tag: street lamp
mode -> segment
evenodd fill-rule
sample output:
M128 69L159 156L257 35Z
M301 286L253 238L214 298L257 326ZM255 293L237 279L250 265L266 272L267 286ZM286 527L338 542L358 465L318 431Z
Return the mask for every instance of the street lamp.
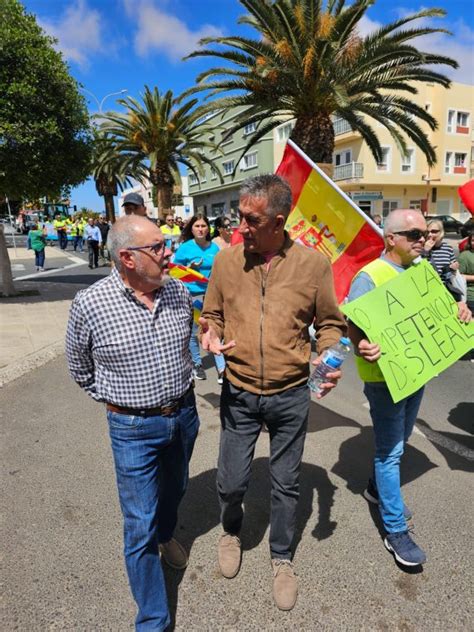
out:
M110 96L119 95L126 93L129 90L125 89L122 89L122 90L110 93L103 97L101 101L99 103L99 101L95 94L89 90L84 88L85 87L81 87L82 90L88 94L94 99L98 106L99 110L99 114L102 114L102 107L106 99L110 97Z

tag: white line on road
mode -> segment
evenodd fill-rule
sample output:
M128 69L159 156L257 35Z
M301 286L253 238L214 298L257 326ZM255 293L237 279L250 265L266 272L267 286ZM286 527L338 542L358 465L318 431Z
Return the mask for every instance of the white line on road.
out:
M420 425L416 425L414 428L414 432L422 436L431 442L445 448L450 451L471 461L474 461L474 451L464 446L458 442L443 435L438 432Z
M58 268L53 269L42 272L36 272L31 274L18 277L14 277L14 281L21 280L25 280L33 278L42 277L55 274L64 270L73 268L78 267L82 265L86 265L88 262L73 255L65 255L68 259L74 262L74 263Z

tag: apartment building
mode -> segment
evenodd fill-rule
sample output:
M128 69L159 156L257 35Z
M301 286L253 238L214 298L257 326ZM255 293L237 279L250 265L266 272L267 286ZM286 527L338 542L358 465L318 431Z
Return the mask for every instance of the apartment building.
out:
M193 197L195 211L204 213L211 218L224 214L236 215L238 206L238 192L240 184L248 177L262 173L273 173L276 167L273 156L274 137L272 132L263 137L256 146L249 151L241 159L241 155L250 135L255 132L255 124L249 124L243 129L221 142L224 134L231 126L235 117L243 108L240 108L229 114L216 113L208 117L207 124L215 123L215 129L208 139L216 144L220 143L221 153L212 153L211 156L218 166L224 182L220 181L216 172L206 165L204 176L198 178L188 170L189 188L189 194Z
M384 158L377 164L368 147L359 134L353 131L345 120L334 118L335 142L333 180L367 213L385 215L396 208L416 208L430 214L447 214L463 218L468 216L457 194L458 187L474 177L474 136L473 127L474 105L474 86L456 83L448 90L434 84L417 85L419 92L412 96L413 101L431 113L439 123L435 132L424 126L438 157L436 166L430 169L421 150L408 140L408 153L403 156L386 129L374 120L370 123L380 139ZM189 193L194 199L195 208L211 217L237 209L239 184L249 175L274 172L281 160L286 142L295 123L289 119L262 139L240 162L234 178L231 173L245 145L246 138L255 128L250 125L222 144L223 155L216 158L224 178L224 185L210 169L200 181L189 173ZM235 114L216 114L213 118L221 128L211 139L217 144L230 126Z
M373 120L372 125L379 138L383 151L383 160L377 164L368 147L358 134L352 131L344 120L335 118L334 125L336 136L333 180L365 211L372 214L386 215L395 208L417 208L428 214L445 214L463 218L466 211L459 198L457 188L474 177L474 137L472 124L474 113L474 86L453 83L451 89L447 90L435 84L420 85L418 94L412 96L413 101L431 113L438 122L438 129L433 132L425 125L428 136L437 153L437 164L430 169L422 152L409 139L407 154L403 155L385 128Z

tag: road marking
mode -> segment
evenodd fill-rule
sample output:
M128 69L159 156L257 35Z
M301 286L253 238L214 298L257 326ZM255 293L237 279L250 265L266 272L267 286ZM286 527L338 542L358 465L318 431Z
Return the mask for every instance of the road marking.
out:
M22 280L26 280L39 277L44 277L50 275L56 274L65 270L81 266L82 265L87 265L87 261L73 255L65 255L68 259L74 262L74 263L58 268L53 269L42 272L36 272L31 274L18 277L14 277L13 281Z
M12 273L14 271L21 271L25 270L25 265L23 264L11 264Z
M454 440L446 437L438 432L424 426L415 425L414 430L415 433L420 435L427 439L431 442L445 448L450 451L470 461L474 461L474 451Z

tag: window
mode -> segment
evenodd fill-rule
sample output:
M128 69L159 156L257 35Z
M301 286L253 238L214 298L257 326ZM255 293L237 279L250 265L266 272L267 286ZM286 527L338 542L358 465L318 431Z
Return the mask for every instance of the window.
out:
M368 215L372 215L372 201L368 200L359 200L358 199L357 204L362 211Z
M391 147L382 147L382 158L381 162L376 164L376 170L380 172L389 172L391 168Z
M451 166L453 155L453 153L451 152L446 152L445 157L445 163L444 172L447 174L451 173Z
M465 153L455 153L454 156L454 174L464 174L467 172L466 163L467 154Z
M349 148L349 150L344 150L339 152L334 155L335 165L336 166L338 166L351 163L352 161L352 152Z
M234 160L230 160L222 163L224 174L225 175L230 175L233 173L234 169Z
M290 136L292 130L294 126L294 122L290 122L283 125L278 128L277 129L278 142L282 142L287 140Z
M257 159L257 152L252 152L252 153L245 155L242 160L241 165L241 170L245 170L257 167L258 164Z
M399 201L397 200L383 200L382 209L382 213L384 217L388 215L391 212L399 208Z
M152 193L150 190L148 193L148 199L151 199L152 195Z
M423 200L410 200L409 204L409 208L412 209L417 210L421 210L422 208L422 204Z
M190 174L189 175L189 181L190 185L194 185L198 184L198 178L192 173Z
M415 150L412 148L407 149L407 153L402 157L401 165L401 169L402 173L414 173L414 160Z
M211 180L216 180L217 178L217 171L215 169L211 168Z
M447 133L465 134L469 134L470 128L470 116L469 112L461 111L452 109L448 110L447 123Z
M246 124L244 128L244 135L248 135L254 133L256 129L256 124L255 122L251 122L253 123Z

